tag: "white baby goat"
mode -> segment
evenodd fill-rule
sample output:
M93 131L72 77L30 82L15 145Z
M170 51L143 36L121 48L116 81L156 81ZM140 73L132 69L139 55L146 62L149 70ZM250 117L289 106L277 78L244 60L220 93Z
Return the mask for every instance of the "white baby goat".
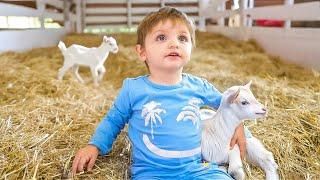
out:
M204 160L221 164L229 163L228 173L238 180L241 180L245 178L245 174L243 168L239 148L237 145L230 151L229 145L236 128L244 119L254 119L266 116L266 108L256 100L250 89L251 80L249 83L244 86L234 86L230 88L223 93L221 103L219 108L216 112L212 110L204 109L200 110L202 122L202 140L201 147ZM279 179L277 171L278 167L271 152L267 151L260 141L254 137L247 137L246 139L247 159L251 162L261 167L264 171L268 180L275 180Z
M58 79L61 80L68 69L73 68L73 72L77 79L81 83L85 83L81 77L78 72L79 65L88 66L90 67L91 73L93 77L94 84L98 87L98 82L102 81L103 76L106 71L104 65L104 63L108 56L109 52L116 53L118 52L118 48L115 38L111 37L104 36L102 44L98 47L89 48L79 45L74 44L67 48L61 40L58 45L64 57L64 62L63 67L60 68L58 74Z

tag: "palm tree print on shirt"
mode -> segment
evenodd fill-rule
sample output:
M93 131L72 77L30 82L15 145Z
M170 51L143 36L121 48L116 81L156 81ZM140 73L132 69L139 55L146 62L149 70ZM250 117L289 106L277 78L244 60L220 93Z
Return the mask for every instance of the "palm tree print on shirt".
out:
M153 132L153 125L157 123L158 120L162 125L162 120L160 116L160 113L165 113L167 112L163 109L161 109L158 107L162 104L161 103L157 103L153 101L152 101L144 105L143 106L143 107L141 115L145 120L145 126L149 126L148 125L150 122L151 130L152 139L154 139Z
M196 98L193 98L188 101L188 105L182 108L182 112L180 112L176 119L178 122L184 120L184 121L189 120L191 120L192 121L195 126L196 124L197 130L199 127L199 120L200 116L199 105L203 103L204 102L200 99Z

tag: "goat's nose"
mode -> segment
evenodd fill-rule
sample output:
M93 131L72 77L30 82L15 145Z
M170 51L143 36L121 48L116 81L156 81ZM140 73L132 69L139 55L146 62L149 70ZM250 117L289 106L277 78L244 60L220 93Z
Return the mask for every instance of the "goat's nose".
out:
M268 110L264 107L263 106L262 111L266 112Z

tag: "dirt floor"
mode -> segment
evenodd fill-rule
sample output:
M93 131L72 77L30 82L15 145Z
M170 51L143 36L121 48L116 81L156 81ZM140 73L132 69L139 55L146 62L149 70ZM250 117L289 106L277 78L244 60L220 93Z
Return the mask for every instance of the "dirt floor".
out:
M75 152L80 148L86 145L97 124L109 109L125 77L133 77L148 73L144 63L139 62L134 51L135 34L112 34L117 40L120 48L118 54L110 54L105 64L107 72L99 87L94 86L88 68L81 68L80 73L85 80L87 84L79 84L69 71L62 82L57 80L57 72L63 62L63 57L57 47L36 49L23 53L7 52L0 55L0 179L64 179L69 178L69 172ZM285 62L279 58L266 55L258 45L253 42L236 42L219 35L208 33L197 33L197 47L193 52L192 59L184 71L206 78L221 91L233 85L245 84L252 79L252 89L258 100L262 102L268 107L269 116L262 121L246 123L254 135L260 139L267 148L272 151L279 166L280 179L320 179L320 76L319 72L302 68ZM99 157L92 172L79 174L76 178L83 179L127 179L130 174L129 168L130 162L130 148L125 129L120 135L114 145L111 153L104 157ZM75 43L90 47L99 45L102 40L102 36L86 34L77 35L71 34L64 39L67 45ZM260 169L245 163L246 174L249 179L263 179L264 175Z

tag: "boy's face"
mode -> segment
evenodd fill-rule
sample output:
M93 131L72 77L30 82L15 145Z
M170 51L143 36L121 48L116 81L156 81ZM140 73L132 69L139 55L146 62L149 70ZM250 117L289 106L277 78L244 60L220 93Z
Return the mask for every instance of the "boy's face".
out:
M141 61L145 61L148 65L150 73L165 72L176 72L181 71L190 59L191 52L192 46L191 36L187 27L184 23L178 21L174 23L172 20L166 20L166 21L158 23L147 35L145 39L145 43L144 47L137 45L136 49Z

